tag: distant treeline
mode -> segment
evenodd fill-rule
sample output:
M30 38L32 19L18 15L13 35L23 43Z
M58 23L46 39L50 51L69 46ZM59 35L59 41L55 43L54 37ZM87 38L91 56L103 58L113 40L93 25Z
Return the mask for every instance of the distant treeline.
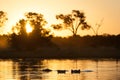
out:
M108 35L90 36L82 36L84 37L77 36L73 36L66 38L58 37L54 37L48 38L40 37L36 39L32 38L34 40L28 39L32 37L26 38L21 38L20 36L16 35L14 36L18 38L15 38L11 39L11 37L7 35L3 35L5 36L0 36L0 41L2 45L0 45L1 50L0 53L0 57L5 58L27 58L25 57L31 58L35 57L40 58L120 58L120 35Z
M58 45L62 47L66 47L64 46L68 47L67 46L71 47L69 46L80 47L109 47L120 48L120 35L102 35L92 36L89 35L81 37L79 36L73 36L66 38L56 37L52 38L52 41Z
M6 35L0 36L0 48L9 48L21 50L23 49L24 50L34 50L38 48L43 47L52 48L50 47L62 48L67 47L65 48L72 47L76 48L87 47L113 47L119 49L120 47L120 35L103 35L93 36L89 36L89 35L81 37L82 36L72 36L67 38L57 37L38 37L37 35L35 39L35 35L34 37L28 36L28 37L12 34L13 35L8 36L10 35Z

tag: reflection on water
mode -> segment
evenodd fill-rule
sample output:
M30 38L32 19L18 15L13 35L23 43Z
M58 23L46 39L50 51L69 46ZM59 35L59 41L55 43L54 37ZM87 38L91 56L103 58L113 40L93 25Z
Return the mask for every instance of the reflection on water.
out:
M98 60L84 59L75 60L73 59L59 59L61 60L53 59L43 59L45 60L37 59L4 59L0 59L0 80L120 80L120 62L119 60L107 59ZM71 73L72 68L73 69L75 70L79 69L82 71L79 73ZM59 74L58 75L57 70L67 70L67 71L64 75L64 73ZM41 71L44 69L50 69L53 71L47 72Z

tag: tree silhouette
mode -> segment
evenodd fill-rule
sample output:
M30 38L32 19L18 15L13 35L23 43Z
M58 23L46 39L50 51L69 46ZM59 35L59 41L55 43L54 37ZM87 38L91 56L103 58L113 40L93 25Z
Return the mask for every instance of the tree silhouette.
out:
M12 29L14 33L11 35L11 40L12 46L16 46L16 48L24 50L28 49L32 50L38 48L42 46L46 46L50 44L52 44L51 41L50 42L52 36L49 34L50 32L48 29L47 31L44 27L46 23L47 25L47 22L44 18L42 14L40 14L32 12L29 12L25 14L25 17L27 18L19 20L13 28L14 29ZM26 25L28 21L29 23L33 29L32 32L28 33L27 33L26 29ZM17 30L17 33L14 32Z
M48 35L49 31L48 33L46 29L44 29L44 27L47 23L47 22L44 18L42 14L35 13L33 12L29 12L25 14L25 15L27 19L30 23L33 28L32 34L35 36L35 35L38 36L44 37L45 36ZM47 35L45 35L45 34L46 34Z
M26 46L27 48L27 41L28 39L26 29L26 22L28 22L24 19L20 19L22 20L19 20L19 22L17 22L15 26L12 28L13 34L11 34L11 45L16 48L18 49L22 49L20 48L25 49ZM17 33L15 32L17 29Z
M68 29L72 32L73 36L76 36L79 28L80 26L82 30L86 29L90 29L90 27L85 20L86 19L84 13L79 11L80 10L72 10L72 13L70 14L65 15L63 14L56 15L56 19L58 19L62 20L62 24L53 24L52 26L53 28L58 30L61 29Z
M0 27L2 27L8 19L7 17L7 13L6 13L2 11L0 11Z
M29 38L31 42L31 44L32 42L34 46L36 42L37 45L35 46L39 45L37 46L41 45L42 46L48 44L50 42L51 36L49 33L51 32L43 27L47 24L47 21L45 20L43 15L41 14L36 13L32 12L29 12L25 14L25 15L27 19L27 22L28 20L33 28L33 30L29 35L30 38Z
M26 36L27 35L26 28L26 24L27 20L23 19L20 19L19 22L17 22L15 26L12 28L12 32L16 33L15 31L17 30L17 34L22 36L25 35Z
M102 24L104 19L103 19L99 22L101 23L96 23L95 27L97 28L95 30L92 26L91 28L93 32L97 37L98 33L98 32Z

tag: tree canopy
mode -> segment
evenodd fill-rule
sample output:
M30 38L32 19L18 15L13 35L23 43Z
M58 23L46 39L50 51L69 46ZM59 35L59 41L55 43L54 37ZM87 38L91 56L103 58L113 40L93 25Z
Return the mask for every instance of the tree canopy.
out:
M47 23L47 22L44 18L42 14L40 14L32 12L29 12L25 14L25 15L27 19L28 22L29 20L29 22L33 28L33 30L31 36L33 33L34 37L36 35L40 35L38 36L44 37L49 36L49 30L45 29L44 27Z
M2 27L8 19L7 17L7 13L3 11L0 11L0 27Z
M29 13L25 13L25 17L27 18L19 20L13 28L13 32L15 33L11 34L11 41L13 46L17 46L15 47L21 49L27 49L25 48L30 49L34 49L39 47L37 46L41 47L39 46L45 46L52 43L50 41L51 35L49 33L50 31L45 29L44 27L47 22L44 18L42 14L31 12L27 12ZM27 33L26 29L26 25L29 21L30 26L33 28L32 32L28 33ZM15 30L19 31L18 32L16 35Z
M86 29L90 29L90 26L87 24L85 15L84 14L84 13L78 10L72 10L72 13L70 14L65 14L67 15L62 14L56 15L56 19L61 20L62 20L62 23L58 24L53 24L52 26L53 28L58 30L61 29L68 29L72 32L73 36L77 35L77 33L80 26L82 30Z

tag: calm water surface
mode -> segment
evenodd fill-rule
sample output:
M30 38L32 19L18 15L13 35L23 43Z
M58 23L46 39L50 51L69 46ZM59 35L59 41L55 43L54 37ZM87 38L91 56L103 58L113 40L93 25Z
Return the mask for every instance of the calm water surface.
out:
M92 60L92 59L60 59L61 60L53 59L42 59L44 60L38 59L0 59L0 80L120 80L120 62L119 60L109 59ZM71 69L79 69L82 71L79 73L73 74L71 73ZM59 74L58 75L57 70L66 70L68 71L64 74ZM50 72L43 72L42 70L47 68L53 70ZM87 72L88 70L92 72Z

